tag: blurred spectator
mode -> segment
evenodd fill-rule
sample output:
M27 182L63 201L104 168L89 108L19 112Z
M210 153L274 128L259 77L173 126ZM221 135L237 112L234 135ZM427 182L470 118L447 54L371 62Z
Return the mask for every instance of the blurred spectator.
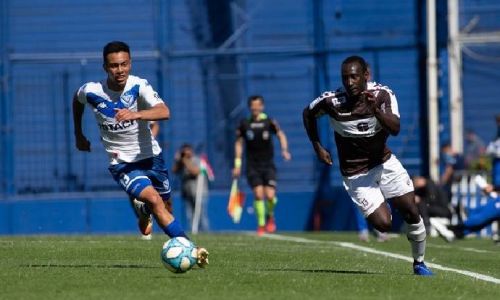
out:
M496 190L500 190L500 114L496 115L497 132L496 139L490 142L485 152L492 157L492 184Z
M449 240L453 240L453 233L445 227L449 225L451 216L450 201L442 187L433 182L431 179L420 176L413 177L413 182L415 190L415 198L420 214L421 215L428 234L432 234L432 229L435 229L438 234Z
M447 194L447 198L451 200L451 187L453 183L460 180L464 170L465 166L463 156L455 152L452 148L450 142L444 144L441 148L441 153L442 161L444 166L442 174L440 180L440 184L445 190Z
M467 220L457 225L449 226L449 228L453 231L456 238L461 239L466 235L475 231L477 231L489 225L493 222L500 219L500 202L499 189L495 190L494 186L487 183L483 176L477 175L474 179L475 182L488 197L488 202L485 204L469 210L467 214Z
M480 164L480 160L481 156L485 153L485 144L483 140L472 130L468 129L465 136L465 148L464 153L465 165L466 169L470 170L474 169L475 170L477 169L479 164Z
M181 196L184 200L186 211L186 216L189 223L192 224L195 211L196 199L197 193L202 192L201 197L200 230L205 231L209 230L209 223L206 211L206 204L208 196L208 180L205 173L203 171L203 162L194 152L193 147L189 144L184 144L175 155L175 160L172 171L180 177L181 183ZM201 186L199 181L199 180L201 180Z

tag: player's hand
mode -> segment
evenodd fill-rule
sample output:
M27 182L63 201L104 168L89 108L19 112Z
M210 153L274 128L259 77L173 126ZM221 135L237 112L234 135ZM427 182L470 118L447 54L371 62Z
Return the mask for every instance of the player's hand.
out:
M290 161L292 157L289 151L287 150L283 150L282 152L282 156L285 161Z
M140 115L141 116L139 112L135 112L131 111L128 109L121 109L115 108L116 115L115 113L115 118L117 121L118 122L130 120L135 120L140 119Z
M89 140L82 134L79 134L75 136L75 140L76 148L80 151L90 152L91 150L91 144Z
M232 174L233 176L233 178L239 178L241 175L241 168L233 168Z
M333 165L333 160L332 162L331 154L325 149L321 146L316 146L315 149L317 155L319 159L319 160L328 165Z
M371 109L374 113L377 111L377 101L376 97L373 92L369 91L363 91L362 94L366 96L365 97L366 102Z

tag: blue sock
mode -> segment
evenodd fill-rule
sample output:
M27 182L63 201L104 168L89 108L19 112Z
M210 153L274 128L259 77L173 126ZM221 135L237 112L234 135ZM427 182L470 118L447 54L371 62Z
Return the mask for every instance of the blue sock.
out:
M174 220L174 221L170 223L170 224L163 228L164 232L170 237L172 238L175 237L183 237L188 238L181 226L179 222L175 219Z

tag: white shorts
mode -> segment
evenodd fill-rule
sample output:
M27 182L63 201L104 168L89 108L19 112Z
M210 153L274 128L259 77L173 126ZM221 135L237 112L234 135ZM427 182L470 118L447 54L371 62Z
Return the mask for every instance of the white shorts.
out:
M372 213L387 199L401 196L410 192L414 191L413 184L407 172L397 158L393 154L385 163L384 163L368 171L368 173L358 174L343 178L344 187L352 199L366 218Z

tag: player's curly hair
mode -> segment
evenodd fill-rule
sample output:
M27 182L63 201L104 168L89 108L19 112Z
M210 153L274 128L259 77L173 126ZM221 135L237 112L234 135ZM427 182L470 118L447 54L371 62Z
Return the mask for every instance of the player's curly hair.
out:
M368 64L365 60L365 59L360 56L359 56L353 55L355 56L350 56L345 59L342 63L342 67L347 64L353 63L357 63L362 67L362 71L365 72L369 71L368 70Z
M128 45L124 42L120 41L113 41L106 44L103 49L103 62L106 63L107 61L107 55L111 53L124 52L128 53L130 56L130 49Z

